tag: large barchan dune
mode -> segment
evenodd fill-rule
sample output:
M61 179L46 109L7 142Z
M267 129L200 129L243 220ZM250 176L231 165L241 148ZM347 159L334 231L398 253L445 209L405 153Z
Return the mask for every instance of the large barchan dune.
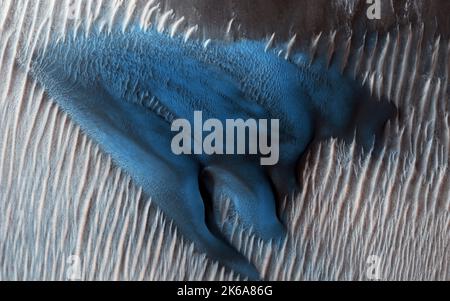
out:
M281 60L298 51L341 64L342 71L360 83L374 96L388 100L397 107L398 115L385 125L380 149L362 155L356 143L345 143L337 139L328 139L312 144L303 156L299 165L301 189L277 204L280 217L287 229L287 238L281 245L264 241L227 213L229 202L224 202L220 217L233 246L254 265L265 280L450 280L450 103L449 99L450 5L449 0L381 0L381 20L368 20L366 13L370 5L364 0L260 0L256 1L244 0L154 0L0 0L0 280L222 280L245 279L245 275L227 268L196 249L196 242L186 238L172 221L113 159L62 110L30 73L32 54L55 41L75 40L100 32L106 35L118 31L126 32L137 26L143 30L160 29L191 39L231 42L245 39L267 41L270 47L281 48Z

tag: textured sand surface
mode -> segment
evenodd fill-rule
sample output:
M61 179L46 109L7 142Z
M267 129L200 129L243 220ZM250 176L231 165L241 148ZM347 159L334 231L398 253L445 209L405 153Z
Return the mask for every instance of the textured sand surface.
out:
M450 280L450 179L448 166L450 146L449 57L449 36L448 1L383 1L383 19L372 23L357 16L364 14L365 1L277 1L222 1L168 1L161 4L159 11L145 1L74 1L80 8L80 16L76 19L69 1L0 0L0 280L67 280L73 276L74 255L80 259L80 279L91 280L129 279L166 280L234 279L238 277L193 251L193 246L181 238L174 227L124 174L113 165L110 159L71 122L17 63L19 55L26 61L35 47L57 37L69 38L101 27L106 33L111 26L126 28L128 24L139 23L145 28L148 24L161 22L166 11L173 8L175 16L167 20L166 27L186 16L178 32L193 32L193 37L230 39L270 37L276 31L275 42L288 41L296 34L295 48L311 52L349 56L348 70L377 94L385 96L399 107L401 116L386 127L386 149L378 156L358 157L353 146L345 146L333 140L312 147L302 164L303 190L279 208L291 235L280 251L237 228L232 239L255 263L267 279L310 280L367 280L367 260L372 254L380 258L381 278L387 280ZM358 48L364 29L380 30L375 44L369 39ZM198 23L198 31L189 30ZM335 36L332 29L341 29Z

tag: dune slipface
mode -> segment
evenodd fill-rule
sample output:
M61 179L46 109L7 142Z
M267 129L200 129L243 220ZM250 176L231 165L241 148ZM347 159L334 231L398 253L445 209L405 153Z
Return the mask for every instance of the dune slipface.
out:
M266 49L266 41L210 42L187 40L154 30L145 32L135 29L127 33L93 34L89 37L55 43L35 54L31 69L33 75L46 89L49 94L72 119L114 159L174 222L185 237L194 242L198 249L226 266L251 278L259 278L258 273L251 263L227 242L227 227L220 231L214 213L225 199L230 199L234 213L246 228L251 228L261 239L282 241L285 230L277 215L276 201L294 191L297 185L297 163L312 141L335 137L349 141L355 138L365 150L371 148L385 123L395 112L393 105L375 99L354 81L342 74L336 65L329 66L319 59L310 64L310 58L301 53L293 54L287 59L279 55L280 49ZM205 118L225 119L279 119L280 160L275 166L261 166L258 155L175 155L170 148L172 139L171 124L176 117L192 121L195 111L202 111Z

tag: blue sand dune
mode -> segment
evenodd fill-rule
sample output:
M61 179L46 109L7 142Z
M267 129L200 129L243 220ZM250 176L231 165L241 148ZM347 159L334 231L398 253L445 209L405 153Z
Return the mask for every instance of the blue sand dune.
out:
M371 147L386 121L393 115L394 109L390 104L378 102L354 82L340 73L337 67L326 68L319 60L309 66L309 58L300 53L287 60L279 57L276 50L266 52L264 41L214 42L205 47L202 41L185 41L180 37L171 38L166 34L155 31L143 32L136 29L128 33L94 34L89 37L51 44L46 50L35 54L32 66L32 75L45 87L49 94L72 119L113 158L175 223L186 238L194 242L198 249L226 266L251 278L259 278L255 267L227 242L214 217L214 212L227 197L231 200L233 210L245 227L251 228L263 239L281 241L286 233L277 215L276 201L297 188L297 163L306 149L314 141L336 136L348 140L355 138L366 149ZM171 132L171 122L176 118L183 118L193 122L194 111L203 111L204 118L229 119L280 119L280 162L274 166L261 166L258 156L228 155L175 155L171 150L171 141L175 133Z

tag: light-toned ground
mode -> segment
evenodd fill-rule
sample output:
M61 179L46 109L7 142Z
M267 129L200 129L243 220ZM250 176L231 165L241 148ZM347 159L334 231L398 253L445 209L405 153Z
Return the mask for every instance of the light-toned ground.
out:
M234 243L245 251L267 279L312 280L367 280L368 260L373 255L380 259L381 280L450 280L450 193L449 158L450 145L449 56L450 48L448 33L442 30L449 22L436 13L437 29L420 19L440 11L438 1L426 7L421 1L405 1L405 17L401 26L393 26L390 1L384 1L388 20L378 26L381 32L374 53L367 47L360 52L350 44L354 60L360 61L355 74L377 93L396 103L402 115L386 127L386 148L379 157L358 158L353 147L330 141L314 146L307 155L302 165L303 191L279 208L291 234L283 250L277 250L238 230L233 237ZM225 271L196 252L190 242L184 242L175 229L130 180L128 176L113 166L111 160L70 121L16 62L19 53L31 53L33 47L59 36L69 38L90 28L120 26L146 20L145 1L125 1L115 8L116 1L81 1L82 13L77 20L69 11L69 1L49 0L0 0L0 280L65 280L76 278L91 280L125 279L168 280L233 279L237 276ZM318 42L345 48L347 39L330 39L329 28L344 27L347 21L355 28L362 25L349 20L336 24L337 17L322 23L312 17L325 3L305 9L307 1L297 1L297 6L288 3L290 15L273 1L266 0L267 11L255 12L252 6L229 1L222 9L228 13L210 20L216 1L193 1L190 15L181 31L203 20L207 27L200 26L197 36L222 34L225 39L237 38L240 34L252 37L270 35L274 31L287 40L298 30L297 48L313 51L314 41L322 26L325 30ZM340 0L325 8L326 14L339 16L346 12L352 15L361 2ZM161 14L170 7L175 9L176 19L188 11L187 2L168 1L168 7L161 6ZM237 17L229 34L225 32L233 11ZM413 20L417 12L424 14L410 25L404 20ZM268 18L280 14L280 22ZM290 28L285 18L293 20ZM158 19L156 10L151 20Z

